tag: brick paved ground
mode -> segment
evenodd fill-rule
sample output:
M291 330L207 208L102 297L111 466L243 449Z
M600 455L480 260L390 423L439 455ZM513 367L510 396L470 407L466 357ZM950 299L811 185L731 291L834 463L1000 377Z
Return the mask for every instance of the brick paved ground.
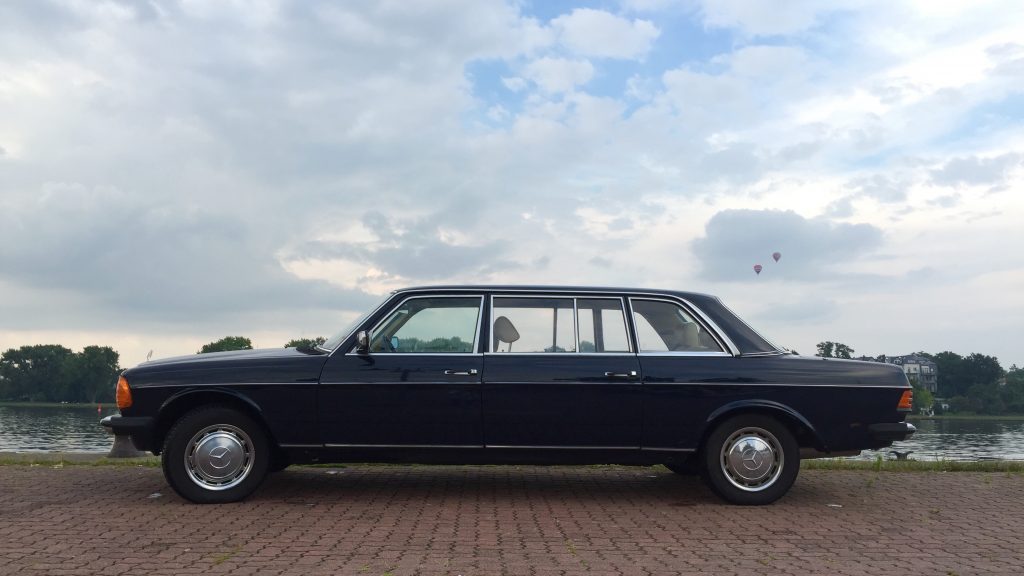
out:
M351 574L355 575L612 574L1021 574L1024 569L1024 476L998 473L882 473L846 471L804 471L789 496L769 507L745 508L724 505L696 480L680 478L660 468L355 466L339 469L293 468L271 477L256 495L242 504L194 507L170 492L157 468L0 466L0 574Z

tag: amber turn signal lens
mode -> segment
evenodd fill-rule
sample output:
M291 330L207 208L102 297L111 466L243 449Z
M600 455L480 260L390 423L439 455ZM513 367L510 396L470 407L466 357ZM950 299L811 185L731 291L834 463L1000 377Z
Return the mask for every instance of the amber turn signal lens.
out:
M117 383L116 390L116 402L119 409L124 409L130 407L132 404L132 399L131 392L126 379L124 376L120 376Z
M912 409L913 394L912 390L905 390L901 396L897 407L899 411L900 410L904 410L908 411Z

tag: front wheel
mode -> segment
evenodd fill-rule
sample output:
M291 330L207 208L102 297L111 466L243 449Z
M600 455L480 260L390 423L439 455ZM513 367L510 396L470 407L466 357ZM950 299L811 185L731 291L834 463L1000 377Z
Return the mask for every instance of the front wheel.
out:
M245 498L257 488L267 474L271 452L267 436L261 425L245 414L225 406L211 406L199 408L187 413L175 423L166 437L162 457L162 467L166 480L178 494L194 503L221 503L234 502Z
M704 475L710 487L722 498L732 503L744 505L762 505L771 503L783 496L795 481L800 468L799 447L793 435L788 428L775 419L764 415L749 414L729 418L714 429L704 446Z

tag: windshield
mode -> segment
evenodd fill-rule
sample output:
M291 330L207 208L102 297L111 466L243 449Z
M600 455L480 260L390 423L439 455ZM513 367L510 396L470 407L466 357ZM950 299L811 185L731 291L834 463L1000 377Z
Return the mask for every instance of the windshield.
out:
M366 312L353 321L343 329L335 334L317 347L326 351L332 351L348 337L356 327L366 320L370 315L381 307L390 297L390 295L382 300L375 306L371 308Z

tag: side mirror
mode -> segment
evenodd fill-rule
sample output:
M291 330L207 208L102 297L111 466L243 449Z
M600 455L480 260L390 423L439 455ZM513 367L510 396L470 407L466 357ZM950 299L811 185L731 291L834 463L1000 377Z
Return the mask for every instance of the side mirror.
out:
M359 354L369 354L369 339L367 331L359 331L356 336L356 352Z

